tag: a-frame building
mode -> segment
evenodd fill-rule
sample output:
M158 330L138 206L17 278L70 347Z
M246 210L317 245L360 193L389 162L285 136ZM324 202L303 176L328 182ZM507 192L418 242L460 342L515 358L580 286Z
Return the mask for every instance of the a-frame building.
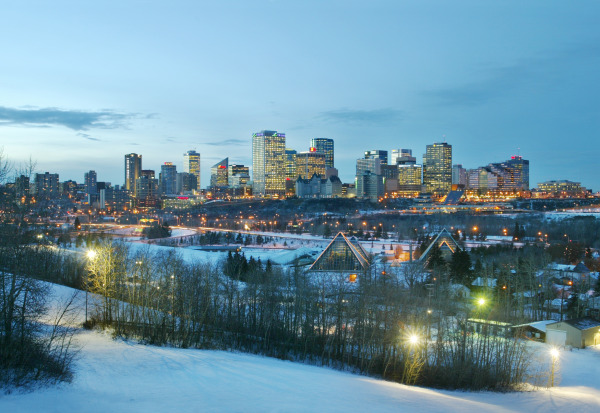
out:
M367 253L355 238L348 239L342 232L339 232L311 266L308 271L321 272L358 272L366 270L369 266L369 257Z
M448 231L444 228L436 237L431 243L419 259L419 261L426 261L427 257L434 245L437 245L441 252L444 259L448 261L457 250L461 250L461 248Z

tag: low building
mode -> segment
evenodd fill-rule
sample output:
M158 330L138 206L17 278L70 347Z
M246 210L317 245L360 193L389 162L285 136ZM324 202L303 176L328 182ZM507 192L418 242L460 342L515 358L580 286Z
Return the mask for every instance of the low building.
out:
M342 196L342 184L339 178L334 175L326 179L322 179L320 175L313 174L311 179L303 179L302 177L298 177L295 184L296 194L299 198L336 198Z
M546 326L546 343L561 346L571 346L577 348L584 348L587 346L600 344L600 321L588 317L580 318L553 323Z

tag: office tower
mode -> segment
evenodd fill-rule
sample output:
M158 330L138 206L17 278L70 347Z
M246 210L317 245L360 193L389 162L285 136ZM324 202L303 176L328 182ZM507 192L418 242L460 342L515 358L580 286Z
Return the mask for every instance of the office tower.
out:
M85 173L84 176L84 183L85 193L88 195L96 195L97 193L97 175L95 171L91 170L90 171Z
M415 164L417 159L412 157L412 150L410 149L394 149L391 151L390 164L392 165L396 165L399 163L399 159L402 161L406 162L406 158L410 158L415 159Z
M226 188L228 185L228 158L225 158L211 167L210 186L212 188Z
M312 138L311 141L311 147L316 148L316 151L325 154L325 162L326 168L334 168L334 143L333 139L323 138Z
M132 153L125 156L125 181L124 186L126 191L131 195L135 196L135 181L139 178L142 167L142 155Z
M200 153L193 150L190 150L183 154L183 172L192 174L196 175L197 187L193 190L199 190L201 187L201 173L200 169L201 163L201 158Z
M187 172L183 172L181 173L177 173L176 182L176 190L177 194L189 194L197 189L197 175Z
M367 171L362 174L356 176L356 197L366 199L373 201L377 201L384 193L384 185L383 176Z
M239 165L233 164L228 166L228 186L232 188L238 188L247 185L250 179L249 171L249 167L243 165Z
M538 191L548 194L560 197L582 195L586 193L586 188L581 186L581 182L575 182L567 180L552 180L550 181L546 181L538 184Z
M48 171L43 174L37 173L35 175L34 187L33 185L34 194L38 199L43 198L51 199L58 198L60 194L59 189L59 174L50 174Z
M380 159L382 164L387 164L388 162L388 151L384 150L371 150L369 151L365 151L365 155L364 158L367 159Z
M426 152L423 157L423 183L425 190L438 196L446 195L451 189L452 183L452 146L444 142L436 143L426 146Z
M285 161L286 179L293 180L297 179L296 170L296 157L297 151L293 149L287 148L285 150Z
M507 169L507 176L504 182L504 189L509 190L521 191L529 189L529 160L525 160L519 155L513 156L508 160L500 164Z
M456 186L458 188L465 188L467 185L467 169L463 168L462 164L455 164L452 168L452 187Z
M377 175L382 175L382 159L376 158L369 158L367 159L357 159L356 164L356 176L362 175L364 172L368 171Z
M322 152L318 152L315 147L311 147L309 151L305 152L300 152L296 154L296 171L295 176L305 179L310 179L315 174L322 178L325 176L326 164L326 154Z
M400 196L407 197L417 197L421 191L422 185L422 166L414 164L397 165L398 173L398 191Z
M161 171L159 176L160 184L160 190L162 194L176 194L176 179L177 175L176 166L171 162L165 162L161 167Z
M253 194L256 196L274 196L276 197L285 195L285 176L286 172L285 149L285 134L274 131L265 130L253 134L252 138L253 174Z

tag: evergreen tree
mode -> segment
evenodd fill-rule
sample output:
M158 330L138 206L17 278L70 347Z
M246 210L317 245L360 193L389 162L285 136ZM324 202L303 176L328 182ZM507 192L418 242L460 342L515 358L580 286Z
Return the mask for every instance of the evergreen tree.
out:
M463 250L457 249L453 255L450 264L450 275L453 280L459 283L466 285L470 285L473 280L473 275L471 269L471 260L470 256L468 252Z
M427 268L433 270L439 269L446 265L446 263L443 257L440 249L438 245L433 245L431 249L427 258Z

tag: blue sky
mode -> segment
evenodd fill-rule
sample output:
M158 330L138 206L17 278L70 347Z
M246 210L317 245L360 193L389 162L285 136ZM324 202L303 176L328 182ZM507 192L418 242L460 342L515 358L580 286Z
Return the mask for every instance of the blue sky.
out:
M231 162L251 165L251 134L264 128L287 133L287 147L306 151L313 137L334 138L336 146L336 164L343 182L352 182L356 160L367 149L411 148L419 161L428 143L445 140L453 145L454 162L470 168L504 160L518 153L531 162L531 186L548 179L571 179L595 190L600 189L600 81L600 2L594 1L377 1L154 1L92 1L16 1L3 5L0 20L0 146L14 163L35 159L38 171L58 172L61 178L82 181L85 170L96 169L99 180L123 184L123 155L133 152L143 154L143 168L159 170L161 162L172 161L181 169L183 152L194 148L202 154L203 187L208 184L209 167L228 155Z

